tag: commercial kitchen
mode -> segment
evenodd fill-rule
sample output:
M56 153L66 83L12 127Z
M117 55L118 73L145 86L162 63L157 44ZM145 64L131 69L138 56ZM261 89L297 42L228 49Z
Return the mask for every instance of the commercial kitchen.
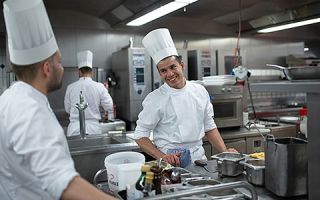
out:
M70 118L64 107L64 98L68 85L78 80L77 51L90 50L93 54L93 80L102 83L107 82L109 86L108 90L114 102L115 120L101 120L100 125L103 135L92 135L83 130L81 135L66 137L71 155L76 169L83 178L104 192L112 194L120 199L127 199L130 189L128 182L123 181L121 190L110 190L110 180L106 172L108 156L126 156L133 152L143 156L143 163L156 164L179 174L180 183L162 186L162 194L149 197L145 199L310 199L315 200L320 199L320 150L319 122L320 104L320 0L314 0L230 0L226 1L210 0L94 0L90 1L78 0L43 0L61 53L64 72L61 88L49 94L48 99L53 112L66 134ZM201 164L192 163L185 168L168 166L161 160L154 161L150 156L143 152L134 140L134 132L143 101L149 93L157 89L164 83L161 79L155 63L142 44L142 40L147 33L157 28L168 28L170 32L176 48L185 65L184 74L187 80L204 86L209 94L214 111L214 120L227 147L236 149L239 153L220 153L211 145L206 137L203 138L203 146L208 160ZM7 36L3 13L0 14L0 95L17 80L10 64ZM179 4L178 9L144 24L134 26L128 22L172 2ZM264 29L308 20L309 24L272 32ZM130 179L129 170L119 164L120 176L125 180ZM139 176L142 163L139 163L138 172ZM0 1L2 10L4 1ZM259 160L252 161L253 156Z

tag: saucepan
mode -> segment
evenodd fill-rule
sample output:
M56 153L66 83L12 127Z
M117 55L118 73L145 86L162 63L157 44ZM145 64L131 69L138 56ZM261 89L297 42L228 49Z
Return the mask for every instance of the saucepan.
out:
M266 64L266 66L272 67L283 71L285 75L288 80L320 80L320 67L318 66L301 66L289 67L285 67L277 65L270 64Z

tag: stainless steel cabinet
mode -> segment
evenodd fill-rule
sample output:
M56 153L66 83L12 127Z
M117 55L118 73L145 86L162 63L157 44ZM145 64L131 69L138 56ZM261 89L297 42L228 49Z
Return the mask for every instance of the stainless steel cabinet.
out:
M212 152L212 144L211 146L210 142L206 141L204 142L203 143L203 147L205 151L205 156L206 154L207 159L211 159L209 158L213 155Z
M249 154L257 152L263 152L264 150L264 142L262 137L260 136L256 136L258 137L247 137L246 140L246 153Z

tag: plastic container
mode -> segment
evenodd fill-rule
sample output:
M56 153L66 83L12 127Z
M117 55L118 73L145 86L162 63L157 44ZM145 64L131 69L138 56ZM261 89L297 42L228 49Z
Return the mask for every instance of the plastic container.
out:
M104 162L106 169L100 170L95 174L94 180L96 180L99 175L106 171L108 175L108 185L110 190L115 192L127 189L126 188L126 185L134 185L138 179L141 173L140 168L141 170L141 165L145 164L145 157L143 154L136 152L119 152L107 156Z
M284 197L289 197L303 195L307 195L307 175L308 171L307 156L307 141L297 138L290 138L267 138L264 145L265 149L265 187L270 191L279 196Z

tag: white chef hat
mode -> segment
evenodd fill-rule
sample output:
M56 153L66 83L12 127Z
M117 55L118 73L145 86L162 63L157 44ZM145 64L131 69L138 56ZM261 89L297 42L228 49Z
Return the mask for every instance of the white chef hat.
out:
M80 69L80 68L84 67L88 67L92 68L92 64L93 54L91 51L87 50L86 51L82 51L77 53L78 68Z
M8 35L8 46L10 58L11 62L18 65L26 65L33 64L48 58L56 52L58 48L54 34L44 5L42 0L10 0L3 3L4 18Z
M156 64L157 64L163 59L169 56L175 55L178 56L178 54L170 34L169 30L165 28L160 28L162 29L157 29L150 32L143 38L142 42L144 46L149 54L153 59Z

